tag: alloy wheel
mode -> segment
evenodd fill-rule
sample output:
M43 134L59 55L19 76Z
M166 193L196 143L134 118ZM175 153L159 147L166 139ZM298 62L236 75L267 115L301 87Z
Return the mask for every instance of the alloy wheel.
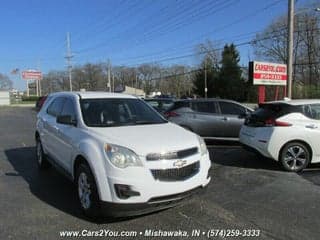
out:
M307 156L306 151L303 147L296 145L294 146L290 146L287 150L284 157L284 164L286 164L288 168L294 171L298 170L303 167L307 160Z
M80 201L81 204L84 209L89 209L91 205L91 201L90 199L91 193L91 189L89 181L88 183L88 178L86 174L83 172L81 172L78 178L78 193Z

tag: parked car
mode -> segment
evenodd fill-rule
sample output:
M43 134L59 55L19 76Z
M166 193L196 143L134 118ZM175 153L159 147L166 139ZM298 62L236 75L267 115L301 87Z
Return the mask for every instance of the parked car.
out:
M279 101L260 104L258 109L247 118L244 125L241 130L240 135L240 141L246 147L254 150L266 157L279 161L285 170L294 172L298 172L304 169L310 163L320 162L320 150L319 146L320 132L320 100L290 100L288 101Z
M167 208L176 205L183 199L205 188L210 181L209 171L211 164L206 146L201 137L167 121L151 107L142 100L129 95L109 93L87 92L63 92L49 95L48 99L38 115L35 136L39 169L44 169L52 165L69 177L77 185L78 198L82 209L87 216L94 217L102 214L113 217L138 215Z
M47 96L41 96L41 98L40 96L36 102L35 107L37 111L41 111L40 110L42 107L47 98Z
M253 111L253 110L234 101L219 99L190 99L186 100L177 100L174 104L165 114L168 120L177 124L191 131L196 133L206 139L223 140L232 140L237 141L238 139L240 129L244 121L245 116Z
M172 98L150 98L148 99L144 99L144 101L145 101L150 105L158 112L162 114L165 112L173 105L174 101Z

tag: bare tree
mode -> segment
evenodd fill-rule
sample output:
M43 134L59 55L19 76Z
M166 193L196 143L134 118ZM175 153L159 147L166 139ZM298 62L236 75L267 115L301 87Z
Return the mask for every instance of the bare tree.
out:
M8 90L12 89L13 83L8 76L5 75L0 73L0 90Z
M320 33L319 29L320 25L320 16L313 11L298 10L295 16L294 30L294 46L293 54L294 58L293 79L295 85L305 86L304 89L306 90L303 94L301 88L296 86L295 97L308 97L308 87L317 86L319 85L320 73L319 74L320 64L319 52L320 48ZM257 60L261 60L284 63L287 63L287 18L283 15L274 21L261 33L256 35L252 42ZM310 7L310 10L314 9Z

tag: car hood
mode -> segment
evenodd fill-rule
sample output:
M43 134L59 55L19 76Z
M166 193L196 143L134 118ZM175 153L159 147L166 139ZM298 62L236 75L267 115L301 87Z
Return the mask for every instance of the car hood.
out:
M141 156L145 156L150 153L157 153L180 150L199 146L199 141L195 134L177 125L170 123L166 123L162 124L143 125L129 126L114 127L98 128L90 128L94 134L106 143L114 144L126 147L132 150L137 154Z

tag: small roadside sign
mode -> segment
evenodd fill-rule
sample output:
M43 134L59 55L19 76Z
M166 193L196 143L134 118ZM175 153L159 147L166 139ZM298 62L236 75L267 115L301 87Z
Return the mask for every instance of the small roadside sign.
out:
M285 64L262 62L254 61L249 63L249 67L250 77L253 82L254 85L276 85L285 86L287 83L287 65Z
M23 71L22 74L22 78L25 80L41 80L42 78L42 72L38 71L34 71L28 70L27 71Z

